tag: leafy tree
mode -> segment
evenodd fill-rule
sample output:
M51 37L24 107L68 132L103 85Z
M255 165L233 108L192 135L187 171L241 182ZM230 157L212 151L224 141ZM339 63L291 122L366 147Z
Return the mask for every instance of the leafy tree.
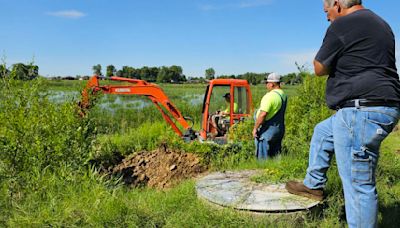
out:
M153 82L157 80L157 77L159 72L159 68L155 67L149 67L145 66L140 69L137 69L137 72L140 78L147 81Z
M215 70L213 68L209 68L205 70L205 75L206 79L209 79L210 80L215 78Z
M115 66L111 65L108 65L106 69L106 76L108 77L112 76L116 73L116 69Z
M131 67L127 66L123 66L121 71L122 75L120 76L125 77L130 77L130 75Z
M164 67L161 67L157 76L157 82L170 82L170 80L171 80L169 75L169 71L167 67L163 66Z
M177 82L186 81L186 77L183 74L183 70L181 66L178 66L174 65L169 68L171 76L171 80L174 82Z
M100 76L102 76L103 75L101 71L102 71L102 68L100 64L96 64L98 65L94 65L92 68L94 74Z
M129 66L123 66L122 70L121 72L123 77L139 79L141 79L140 72L140 70Z
M169 68L170 70L171 71L177 74L182 74L183 72L182 67L180 66L173 65Z
M151 72L149 67L145 66L143 67L139 70L140 78L144 80L149 80L147 79L151 78Z
M157 82L169 83L172 82L179 82L186 81L186 78L184 74L183 76L182 70L183 72L182 67L174 65L170 67L168 67L164 66L160 68L160 70L157 76Z
M22 63L17 63L12 66L12 69L10 74L14 79L21 80L31 80L37 77L38 77L38 73L39 67L35 65L29 64L30 65L26 65Z
M238 75L237 79L238 78L240 79L244 79L246 80L251 84L255 85L261 83L264 79L267 74L268 73L258 73L248 72L242 75Z
M121 70L117 70L116 72L116 76L122 77L123 75L123 71Z
M21 63L17 63L12 66L11 75L14 79L21 80L26 80L27 78L27 71L25 65Z
M159 68L157 67L151 67L150 69L150 73L149 78L145 78L145 80L149 81L154 82L157 80L157 76L159 72Z
M282 76L282 82L285 82L283 83L293 85L300 84L303 82L303 75L300 73L289 73L289 74Z

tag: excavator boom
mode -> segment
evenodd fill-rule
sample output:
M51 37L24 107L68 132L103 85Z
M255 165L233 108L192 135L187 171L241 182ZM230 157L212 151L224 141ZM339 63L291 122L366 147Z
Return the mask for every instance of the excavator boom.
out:
M90 78L82 94L81 108L84 110L88 109L90 105L90 95L97 92L100 92L104 94L131 95L139 95L148 97L161 113L163 117L166 121L180 137L184 137L185 140L192 140L196 138L195 132L185 119L190 119L183 116L176 107L172 104L167 96L159 86L142 80L119 77L114 76L107 78L100 77L96 75ZM113 81L126 82L126 85L100 85L99 80L101 79L105 79ZM176 124L177 121L186 132L182 132Z

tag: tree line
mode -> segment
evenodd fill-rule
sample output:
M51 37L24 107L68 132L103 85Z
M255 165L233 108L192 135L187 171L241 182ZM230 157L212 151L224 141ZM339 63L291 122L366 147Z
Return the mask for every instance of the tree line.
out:
M112 65L108 65L106 68L106 77L115 76L113 75L122 77L140 79L145 80L151 82L172 83L176 83L183 82L187 81L186 77L183 73L182 67L180 66L173 65L169 67L165 66L159 67L149 67L145 66L141 68L136 68L129 66L123 66L122 69L118 70ZM102 70L102 65L98 64L92 67L93 73L96 75L103 75Z
M265 78L269 73L260 73L248 72L243 74L233 75L218 75L217 77L215 70L211 68L206 69L204 73L204 77L192 77L188 78L183 74L183 70L181 66L173 65L172 66L152 67L145 66L140 68L136 68L129 66L123 66L122 69L117 70L114 65L108 65L106 68L106 72L105 76L109 77L112 76L117 76L129 78L139 79L151 82L168 83L180 83L189 81L192 82L206 82L206 80L211 80L217 78L245 79L251 84L255 85L263 82ZM12 66L10 71L5 65L0 65L0 77L10 76L18 80L31 80L39 76L39 67L31 63L29 64L17 63ZM299 66L296 62L296 65L300 73L290 73L282 76L282 83L293 85L302 83L304 76L304 72L307 71L304 66ZM100 64L92 66L93 74L103 76L102 67Z
M215 70L213 68L209 68L205 70L205 77L207 80L211 80L217 78L223 78L242 79L247 80L250 84L255 85L262 83L263 83L266 77L269 73L268 72L262 73L247 72L247 73L235 75L234 74L230 75L222 75L216 76ZM282 79L281 79L283 83L292 85L301 84L305 76L307 71L304 66L299 66L296 62L296 65L299 71L299 73L291 73L284 75L282 75ZM199 77L195 79L199 80Z
M190 77L188 80L183 73L182 67L174 65L169 67L164 66L160 67L149 67L145 66L141 68L135 68L128 66L123 66L122 69L118 70L112 65L108 65L106 68L106 76L109 77L114 75L122 77L140 79L145 80L150 82L173 83L185 82L188 81L203 82L217 78L218 78L246 79L249 83L254 85L262 83L265 79L265 77L270 73L258 73L248 72L244 74L233 75L222 75L216 76L216 72L213 68L209 68L205 70L204 77ZM304 76L305 71L304 66L299 66L296 62L296 65L300 73L290 73L282 76L282 83L293 85L302 83ZM97 75L102 75L102 66L98 64L92 67L93 73Z

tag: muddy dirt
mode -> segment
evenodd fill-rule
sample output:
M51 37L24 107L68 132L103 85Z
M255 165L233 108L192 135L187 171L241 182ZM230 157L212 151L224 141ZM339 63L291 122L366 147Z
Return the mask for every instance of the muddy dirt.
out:
M133 187L146 186L158 189L163 189L171 187L183 180L194 177L206 171L207 167L201 163L200 159L196 155L189 153L185 153L177 151L174 151L164 148L148 152L146 151L136 153L122 160L122 162L110 170L112 175L122 176L122 180L128 185Z

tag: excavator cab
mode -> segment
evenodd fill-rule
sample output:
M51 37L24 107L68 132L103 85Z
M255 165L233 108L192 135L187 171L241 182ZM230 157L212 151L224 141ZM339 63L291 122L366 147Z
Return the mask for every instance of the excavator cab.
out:
M204 98L202 112L202 116L201 129L199 133L200 140L211 140L220 143L226 143L226 134L231 126L250 117L252 105L252 99L249 85L247 80L233 79L215 79L210 81L205 93Z

